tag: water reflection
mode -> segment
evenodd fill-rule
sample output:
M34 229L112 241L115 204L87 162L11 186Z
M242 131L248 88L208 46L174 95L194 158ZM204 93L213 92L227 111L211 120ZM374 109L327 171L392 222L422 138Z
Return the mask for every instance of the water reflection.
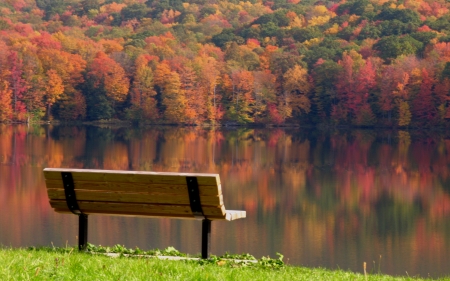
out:
M55 214L49 206L42 171L43 167L58 167L220 173L224 188L225 203L228 209L247 209L247 219L230 223L222 222L213 223L212 250L214 254L248 252L258 257L282 252L290 264L347 269L361 272L365 261L372 271L400 275L442 276L450 274L448 259L450 252L450 137L438 134L428 135L417 132L381 132L367 131L333 132L308 131L297 129L222 129L218 130L198 128L119 128L75 126L46 126L36 127L0 125L0 244L15 246L76 244L77 221L75 216ZM146 219L92 216L90 220L89 242L103 245L124 244L129 247L137 246L146 249L174 246L182 251L198 254L200 248L200 222L178 220Z

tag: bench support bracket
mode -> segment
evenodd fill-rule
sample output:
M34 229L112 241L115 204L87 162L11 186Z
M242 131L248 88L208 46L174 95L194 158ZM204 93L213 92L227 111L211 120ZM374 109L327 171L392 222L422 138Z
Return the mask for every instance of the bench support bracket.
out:
M187 186L188 190L189 197L191 210L194 215L197 219L204 219L205 217L203 213L200 197L200 194L198 182L196 177L186 177Z
M211 247L211 221L207 219L203 219L205 220L202 220L202 257L203 259L207 259L210 257Z
M80 214L79 217L79 235L78 239L79 249L80 251L85 250L86 250L88 238L88 215L84 214Z

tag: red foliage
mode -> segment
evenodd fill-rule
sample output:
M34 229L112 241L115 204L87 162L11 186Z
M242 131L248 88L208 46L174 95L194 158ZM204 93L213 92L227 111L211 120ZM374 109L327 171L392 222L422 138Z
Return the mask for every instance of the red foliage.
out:
M33 38L31 40L32 43L37 45L40 48L45 49L43 48L56 49L61 50L62 46L60 42L54 39L50 34L46 32L42 32L40 35Z
M260 44L259 40L253 38L249 38L248 40L247 38L247 45L257 45L259 48Z
M278 110L275 104L273 103L268 103L268 105L267 105L270 121L276 124L281 124L283 121L283 119Z
M420 86L420 90L416 97L413 101L413 108L412 112L413 116L415 116L417 121L426 125L432 124L435 120L437 116L437 112L436 108L433 103L432 92L433 82L434 84L433 78L431 77L426 69L422 69L422 82Z
M20 35L27 36L30 34L32 34L34 31L31 25L30 24L18 23L14 26L14 30L20 34Z
M336 12L336 11L340 4L338 3L336 3L334 4L328 8L329 11L337 13Z
M416 30L419 32L427 32L432 31L432 29L426 25L424 25L420 27Z
M340 30L341 30L349 26L349 23L346 21L342 23L339 29Z
M8 59L10 63L10 70L11 76L10 74L11 79L10 84L13 91L13 108L16 118L22 119L23 115L26 111L26 108L22 101L24 93L27 89L26 81L22 78L23 68L23 61L18 57L18 53L12 50L9 54Z
M24 8L27 7L27 2L26 4L24 0L17 0L13 1L13 6L16 11L20 11Z

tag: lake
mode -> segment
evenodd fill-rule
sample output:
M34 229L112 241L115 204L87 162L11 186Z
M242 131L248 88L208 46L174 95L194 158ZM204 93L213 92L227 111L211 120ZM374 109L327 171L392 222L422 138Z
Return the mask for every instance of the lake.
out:
M359 130L347 131L322 131L318 130L266 128L262 129L224 128L217 129L188 127L125 128L86 126L55 126L0 125L0 244L15 247L77 245L78 221L75 215L55 213L49 206L42 170L46 167L156 171L220 173L226 209L247 210L247 219L228 222L212 222L212 253L218 255L225 253L249 253L258 258L265 256L276 257L277 252L282 253L287 264L364 272L362 263L366 262L369 272L409 276L450 276L450 136L439 133ZM172 246L181 251L193 254L200 253L201 221L98 216L90 216L89 243L109 246L118 244L147 250Z

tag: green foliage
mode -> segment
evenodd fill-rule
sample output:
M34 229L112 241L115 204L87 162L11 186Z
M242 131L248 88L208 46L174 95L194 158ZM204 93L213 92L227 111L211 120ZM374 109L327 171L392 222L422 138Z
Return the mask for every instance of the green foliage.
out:
M358 36L358 40L363 40L369 38L377 39L381 37L382 36L382 32L380 28L380 27L371 24L367 24L361 31L359 35Z
M269 257L263 257L258 260L253 256L249 254L232 254L226 253L220 256L211 255L209 259L187 260L187 262L202 265L215 265L220 264L223 266L233 267L237 266L246 267L255 267L267 269L281 269L285 267L283 260L283 254L277 253L278 259L273 259ZM118 244L111 247L105 246L96 246L90 243L89 242L86 251L95 254L119 254L122 256L134 257L132 256L145 256L149 257L156 256L191 257L189 255L180 252L173 247L168 247L163 250L156 249L147 251L142 250L137 247L133 249L125 247L125 246ZM48 250L62 253L66 253L71 250L74 248L50 248L52 249L44 248L39 249L33 248L28 248L31 250Z
M233 29L229 28L230 29L225 29L219 34L213 36L212 38L212 42L217 46L222 48L223 47L229 42L231 42L235 40L236 36Z
M280 27L284 27L289 25L289 20L286 15L287 10L281 9L279 10L278 10L274 13L270 14L266 14L260 17L253 22L253 24L258 24L263 25L271 23L275 26Z
M279 27L273 22L269 22L267 23L261 24L260 28L261 32L260 33L262 37L271 37L276 36L279 31Z
M81 16L84 14L88 13L91 10L97 10L101 7L100 6L99 0L84 0L80 2L80 5L78 14Z
M450 32L450 15L445 15L433 21L429 20L427 20L423 23L428 26L432 29L437 31L444 32L442 31Z
M447 78L448 79L450 79L450 62L446 62L445 66L443 72L442 70L441 80L443 80Z
M213 7L204 7L200 10L199 14L199 18L201 19L205 18L210 15L214 15L217 11L217 9Z
M336 102L336 93L334 85L337 83L337 78L339 73L343 68L335 62L331 60L328 60L323 63L315 67L313 73L313 77L315 81L314 97L313 98L316 109L315 115L319 119L315 122L325 122L329 119L332 108L332 104Z
M68 5L65 0L36 0L36 5L41 9L45 11L45 19L50 19L52 15L58 14L62 14L66 9Z
M5 30L9 29L10 26L9 25L5 20L0 20L0 30Z
M401 9L385 8L376 16L374 20L390 21L395 20L402 21L400 22L413 24L419 26L422 22L420 19L420 15L416 12L412 10L408 9Z
M374 49L380 52L380 57L386 60L394 59L401 55L406 55L415 54L419 50L423 49L423 44L412 37L408 35L403 37L391 36L380 39L374 46Z
M133 249L132 248L128 248L123 245L117 244L111 247L105 246L96 246L88 242L87 248L87 252L96 253L114 253L124 255L136 255L159 256L169 256L188 257L188 255L180 252L173 247L168 247L163 250L156 249L147 251L142 250L137 247Z
M177 11L182 12L185 10L183 5L183 1L181 0L149 0L145 2L145 3L147 7L151 8L151 12L150 13L151 17L156 18L160 18L160 17L164 10L168 10L172 9Z
M307 63L310 69L319 59L328 60L333 60L338 56L341 54L340 48L336 48L332 45L326 46L317 45L319 46L314 46L309 50L305 53L305 57L304 59Z
M301 28L297 28L299 27L292 28L290 32L292 36L296 41L301 42L315 38L322 38L324 35L322 31L316 26L311 26L313 27Z
M123 20L137 19L138 20L142 19L146 14L147 12L147 7L143 4L135 3L126 7L121 10L121 14L123 18Z
M340 5L337 10L337 13L340 15L345 14L349 14L362 15L365 11L366 6L370 3L368 0L353 0Z
M399 20L395 19L391 20L386 20L381 23L379 27L382 36L400 35L405 34L411 33L413 31L417 29L418 25L412 24L414 23L405 23Z

